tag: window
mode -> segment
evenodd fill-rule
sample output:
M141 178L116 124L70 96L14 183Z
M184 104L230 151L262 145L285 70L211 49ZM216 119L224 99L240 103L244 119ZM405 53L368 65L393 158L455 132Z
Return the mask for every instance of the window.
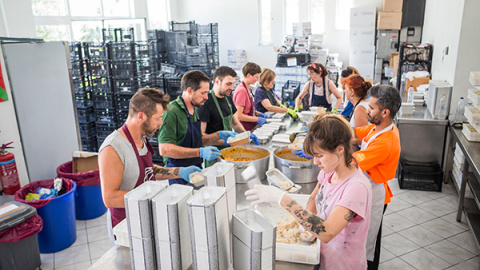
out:
M102 0L104 9L104 16L109 17L126 17L130 16L130 10L129 1L127 0ZM82 0L74 0L77 1L84 1Z
M84 0L80 1L76 0L70 0L69 3L69 7L71 16L87 16L91 17L100 16L102 15L101 2L100 0Z
M36 28L37 36L47 41L68 40L69 33L67 25L37 25Z
M148 6L148 12L149 28L152 29L163 29L167 30L168 28L168 21L170 21L169 15L170 14L166 11L169 10L168 2L170 2L167 0L147 0Z
M335 22L335 28L339 30L348 30L350 27L350 11L353 6L353 0L336 0Z
M325 0L311 0L311 11L310 15L311 21L312 33L317 34L321 34L325 32Z
M272 19L271 12L271 0L259 0L259 14L260 16L259 21L260 29L259 44L262 46L267 46L272 44L272 27L271 23Z
M102 21L72 21L73 41L89 42L93 42L98 43L103 41L102 33L103 23Z
M292 35L293 33L293 25L294 23L298 23L300 22L299 15L300 10L299 9L299 0L285 0L285 30L286 35Z
M66 8L64 0L32 0L32 7L33 15L36 16L66 16L67 14Z

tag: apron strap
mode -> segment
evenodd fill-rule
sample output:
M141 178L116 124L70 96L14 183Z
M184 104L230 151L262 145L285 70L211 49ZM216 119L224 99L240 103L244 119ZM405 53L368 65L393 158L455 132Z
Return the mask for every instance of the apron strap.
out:
M249 94L249 99L252 105L252 111L250 116L254 116L255 112L253 97L253 94L249 87L247 88L245 83L246 82L242 81L242 85L244 86L246 90Z
M213 89L211 90L212 98L222 119L224 118L222 111L219 105L218 100ZM229 102L227 97L225 97L227 103L230 110L231 115L233 115L233 111L230 102Z

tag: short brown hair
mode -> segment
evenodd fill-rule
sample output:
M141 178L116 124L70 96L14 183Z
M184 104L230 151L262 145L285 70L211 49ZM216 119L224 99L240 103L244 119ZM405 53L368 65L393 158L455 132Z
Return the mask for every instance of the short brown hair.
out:
M274 80L276 76L275 72L270 69L266 68L264 68L261 73L259 78L259 82L261 86L263 86L268 83L269 83Z
M312 63L307 67L307 71L312 71L316 73L322 75L320 76L324 78L328 75L328 72L324 65L323 65L320 63Z
M234 79L237 75L237 73L231 67L225 66L219 66L215 71L213 75L213 79L219 78L220 81L222 81L224 77L229 76L233 77Z
M304 152L310 155L313 155L315 147L318 147L329 152L334 152L336 148L341 144L344 148L344 152L345 164L348 166L353 162L353 152L351 142L352 137L353 139L353 131L349 123L344 118L337 115L327 115L316 120L311 124L304 141Z
M132 117L141 112L145 113L147 116L149 118L157 112L156 107L157 104L161 104L164 110L166 110L170 100L170 96L161 91L157 89L151 88L140 88L134 95L130 100L129 105L129 117Z
M183 92L187 90L188 88L192 88L195 92L196 91L202 86L200 86L201 82L205 82L210 83L210 79L206 74L199 70L192 70L187 72L182 76L181 83L181 91Z
M252 62L247 62L242 69L242 72L245 77L249 74L253 76L253 75L261 73L261 69L260 66Z

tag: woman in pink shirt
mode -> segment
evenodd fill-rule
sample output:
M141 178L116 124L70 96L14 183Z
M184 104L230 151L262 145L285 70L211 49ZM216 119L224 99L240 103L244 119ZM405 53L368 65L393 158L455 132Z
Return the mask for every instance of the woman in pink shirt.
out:
M255 200L253 204L264 203L278 203L290 212L303 228L314 236L321 240L320 253L320 266L322 270L339 269L367 269L366 250L366 243L370 219L371 197L371 185L353 160L350 141L353 136L349 123L340 116L328 115L312 123L304 142L304 149L307 154L313 155L314 163L322 169L318 177L319 183L311 195L305 208L292 199L286 192L273 186L257 185L253 189L246 192L247 200Z
M256 63L249 62L242 68L242 72L244 76L244 80L237 87L234 92L233 101L237 109L236 114L237 117L247 131L252 130L257 124L263 125L266 121L267 116L265 114L255 111L253 96L252 92L250 89L250 85L255 84L258 80L261 72L261 68Z

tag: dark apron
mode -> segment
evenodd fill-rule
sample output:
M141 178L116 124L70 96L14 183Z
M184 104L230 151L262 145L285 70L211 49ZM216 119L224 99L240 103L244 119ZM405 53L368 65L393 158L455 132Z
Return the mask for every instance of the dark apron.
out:
M128 129L125 123L122 128L128 140L131 144L133 148L138 161L139 169L139 176L135 185L135 189L137 187L146 181L150 181L154 180L152 156L154 154L154 150L150 143L149 143L148 139L142 139L147 147L148 151L147 155L141 156L139 155L138 150ZM110 208L111 217L112 221L112 228L116 226L121 221L126 218L125 208Z
M323 88L323 96L315 95L315 87L316 87L315 83L313 84L312 95L312 99L311 106L317 106L326 108L327 111L331 111L331 104L328 103L326 95L327 95L325 85L325 78L322 78Z
M271 105L276 106L277 106L277 102L274 96L272 97L270 94L271 90L266 90L263 86L262 89L264 89L266 91L267 97L271 104Z
M233 112L232 107L226 96L225 98L230 110L230 115L225 117L224 117L220 106L219 105L218 100L213 90L211 90L212 98L214 102L222 120L223 126L223 130L226 130L231 131L233 127L232 120L233 122ZM215 160L209 161L205 160L205 166L207 167L215 163L217 161ZM227 148L229 146L223 145L217 145L216 147L220 150Z
M179 146L191 148L199 148L203 146L202 142L201 125L200 121L193 122L193 116L189 112L183 98L180 98L185 106L185 110L188 116L188 125L187 132L183 141ZM180 159L168 158L166 167L185 167L193 165L197 166L201 169L202 162L202 158L197 157L195 158L190 158ZM187 184L188 182L180 178L175 179L170 179L169 182L170 185L175 184Z

